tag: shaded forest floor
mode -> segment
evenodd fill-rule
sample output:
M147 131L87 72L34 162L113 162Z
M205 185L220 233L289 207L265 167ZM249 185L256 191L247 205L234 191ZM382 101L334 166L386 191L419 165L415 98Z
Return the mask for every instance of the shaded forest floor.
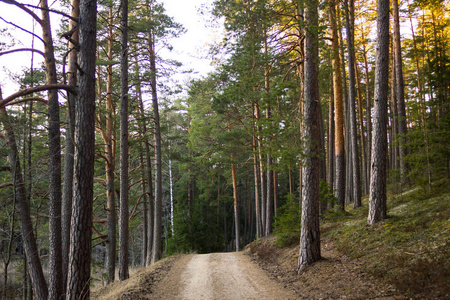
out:
M277 235L260 239L247 246L244 252L279 284L295 292L299 299L450 299L449 283L450 279L450 201L449 184L443 183L430 193L427 189L419 188L402 194L390 195L388 202L388 219L372 227L366 226L367 210L367 199L363 199L363 207L356 209L349 208L346 212L329 212L321 221L322 253L323 259L309 267L303 274L297 275L296 268L299 248L297 239L292 239L291 245L277 246ZM152 266L141 269L124 282L118 282L93 292L93 299L155 299L161 283L176 270L177 266L186 263L188 256L179 255L170 257Z
M273 236L256 241L249 245L246 250L261 267L270 273L272 277L293 289L300 295L308 299L403 299L407 298L422 299L450 299L450 196L448 182L444 181L434 186L432 193L425 188L419 188L400 194L390 195L388 201L388 219L372 227L367 226L368 198L364 199L363 206L357 209L348 208L347 212L329 212L321 221L321 249L323 259L308 268L304 274L298 275L295 269L299 253L298 239L293 239L290 246L281 247L277 246L277 237Z

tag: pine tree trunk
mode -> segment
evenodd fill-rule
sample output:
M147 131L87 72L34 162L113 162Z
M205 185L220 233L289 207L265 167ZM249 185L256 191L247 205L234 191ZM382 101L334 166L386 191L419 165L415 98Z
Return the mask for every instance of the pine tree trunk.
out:
M48 90L48 111L49 165L49 295L49 299L57 299L61 298L63 291L61 227L61 155L60 124L58 94L58 90ZM56 66L54 54L54 49L47 0L42 0L40 3L42 15L42 20L41 24L43 33L46 76L46 84L57 84Z
M396 75L396 79L395 84L397 100L398 116L399 151L400 169L400 176L403 183L409 182L407 176L409 168L405 158L407 154L406 140L407 128L404 89L404 83L402 61L402 54L400 38L399 11L398 0L393 0L392 4L394 23L394 48L395 56L394 54L395 63L394 67Z
M371 100L369 71L368 69L367 52L365 46L363 46L364 64L365 71L366 91L366 116L367 138L367 163L366 167L367 177L366 188L369 192L370 181L371 175L371 156L372 134L372 113L371 108L372 110ZM364 35L362 37L364 40Z
M129 278L129 252L128 248L129 242L129 231L128 218L129 220L128 193L129 180L128 175L128 146L128 136L129 132L128 125L128 55L128 0L121 0L121 17L120 24L122 36L121 37L121 58L120 62L121 66L121 101L120 124L120 195L119 218L119 280L123 281Z
M72 211L68 279L66 299L89 299L90 293L89 289L91 274L91 240L92 218L93 186L95 143L95 76L97 9L97 2L93 0L80 0L80 15L79 32L80 38L79 67L82 72L79 73L79 90L83 92L78 95L76 107L75 140L76 147L75 156L73 209Z
M154 118L155 167L155 185L154 216L153 233L152 264L161 259L162 253L161 254L162 224L162 160L161 137L160 123L156 85L156 62L153 33L150 33L148 39L149 44L151 81L152 99L152 103Z
M335 111L335 155L335 165L336 163L335 172L335 195L338 200L339 207L343 210L345 209L345 160L344 121L342 77L339 48L339 40L336 19L335 6L334 4L330 6L330 20L332 32L332 56L333 78L334 105Z
M328 138L328 144L327 148L328 152L328 173L327 171L328 176L327 181L329 185L330 191L332 193L334 189L335 177L335 147L334 149L335 143L335 130L334 97L332 96L329 102L329 115ZM328 208L333 208L335 203L331 200L328 204Z
M366 194L369 192L366 188L368 180L369 180L367 176L367 166L366 143L364 127L363 119L362 96L361 86L359 74L358 69L358 65L355 66L357 84L358 104L358 108L360 127L361 142L362 148L361 147L362 159L362 163L361 165L363 182L361 186L362 186L362 193Z
M48 291L41 264L35 236L33 230L30 212L30 208L27 199L25 186L21 169L19 155L13 128L10 122L6 111L4 107L0 107L0 119L6 132L7 141L10 151L8 156L10 165L11 177L15 183L15 190L16 202L20 223L24 247L28 265L28 270L34 293L38 299L47 299L48 295ZM0 99L2 99L1 90L0 88Z
M106 178L107 215L107 230L108 240L106 252L106 256L107 271L108 275L106 281L108 283L114 282L115 278L116 260L116 216L115 193L115 144L113 117L115 114L112 97L113 91L113 74L112 65L107 67L106 103L106 121L105 150L106 162L105 166ZM108 32L108 59L113 60L113 9L111 5L109 8L109 17L108 21L109 25Z
M63 295L65 295L67 283L67 278L69 258L70 235L72 206L73 186L74 158L74 153L75 149L74 140L75 108L76 95L68 92L67 99L67 123L65 143L63 184L62 197L62 214L61 218L62 234L62 265L63 287ZM78 52L77 45L69 41L68 45L69 49L68 60L68 85L75 87L77 86L77 66ZM71 16L75 18L79 18L79 0L72 0L71 5L72 9ZM71 41L78 43L79 37L77 28L71 35ZM72 31L77 26L77 22L69 19L69 31Z
M303 167L302 207L300 249L298 264L298 273L303 272L306 266L320 259L319 205L319 188L320 164L319 159L320 147L320 125L317 116L317 112L320 106L318 80L318 3L313 0L308 0L305 5L305 22L306 26L305 35L305 53L304 70L305 74L304 89L303 138L305 143Z
M389 75L389 0L378 0L377 7L377 46L375 74L374 113L372 152L371 164L372 166L370 187L368 224L371 225L386 218L386 178L387 134L387 127L386 129L387 115L388 83Z
M261 211L259 201L260 203L260 184L259 169L259 165L257 152L258 146L257 148L256 125L255 113L256 107L255 102L252 106L253 110L252 118L253 118L253 152L254 174L255 197L255 205L256 237L259 238L262 236L262 230L261 217L260 213Z
M349 108L350 125L349 136L351 148L351 159L349 165L351 162L353 196L354 206L357 207L361 206L361 187L359 159L357 140L356 110L356 85L355 62L354 35L354 2L351 0L344 0L344 6L346 22L347 44L348 49L349 89L349 103L348 110Z

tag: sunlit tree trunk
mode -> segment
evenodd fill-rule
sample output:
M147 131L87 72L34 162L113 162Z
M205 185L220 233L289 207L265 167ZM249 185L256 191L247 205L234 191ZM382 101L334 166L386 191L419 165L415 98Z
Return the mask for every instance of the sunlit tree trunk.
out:
M335 165L336 163L335 172L335 195L338 200L339 207L344 210L345 204L345 155L344 132L344 119L342 78L339 48L339 40L336 19L335 6L333 3L330 7L330 21L332 33L332 56L333 78L334 107L335 111L335 120L334 118L335 125L334 130L335 128Z

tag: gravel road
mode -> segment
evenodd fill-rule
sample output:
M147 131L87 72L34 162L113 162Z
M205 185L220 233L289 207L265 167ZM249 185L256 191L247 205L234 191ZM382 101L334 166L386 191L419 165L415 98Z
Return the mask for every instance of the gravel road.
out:
M178 261L173 267L169 274L158 286L155 290L157 291L152 297L152 299L181 299L185 300L216 299L297 299L296 295L268 277L266 273L253 263L242 252L236 253L218 253L198 255L190 255Z

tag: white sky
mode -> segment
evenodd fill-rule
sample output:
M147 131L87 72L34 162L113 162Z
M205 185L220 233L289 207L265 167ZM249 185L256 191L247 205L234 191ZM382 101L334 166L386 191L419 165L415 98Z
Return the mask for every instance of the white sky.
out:
M174 49L171 53L163 53L164 57L169 58L173 58L183 63L183 70L189 69L193 69L195 73L176 76L179 80L183 81L205 75L213 69L207 56L209 44L220 35L219 30L214 30L205 26L209 17L201 15L198 11L202 6L210 6L213 0L162 0L166 9L168 15L174 18L176 22L181 23L188 31L181 37L172 41ZM31 54L27 52L21 52L19 53L11 54L0 56L0 83L2 87L4 98L17 90L19 86L13 83L8 77L8 72L20 73L21 70L30 67L30 62ZM7 21L16 23L31 32L33 28L31 18L29 15L14 6L5 4L0 1L0 16ZM24 48L31 47L31 36L18 29L14 29L9 31L14 37L20 38L20 43L11 48ZM57 16L51 14L52 29L59 28L59 21ZM35 38L35 47L39 49L43 49L42 42ZM0 30L6 27L12 28L0 19ZM42 60L39 55L35 55L37 61L34 66L38 66ZM27 0L17 0L22 3L37 3L37 1ZM39 26L36 26L36 34L41 35ZM53 37L55 41L58 38L55 33ZM57 1L53 2L50 0L49 3L54 3L57 7ZM3 37L0 42L4 42ZM36 15L40 16L39 11Z

